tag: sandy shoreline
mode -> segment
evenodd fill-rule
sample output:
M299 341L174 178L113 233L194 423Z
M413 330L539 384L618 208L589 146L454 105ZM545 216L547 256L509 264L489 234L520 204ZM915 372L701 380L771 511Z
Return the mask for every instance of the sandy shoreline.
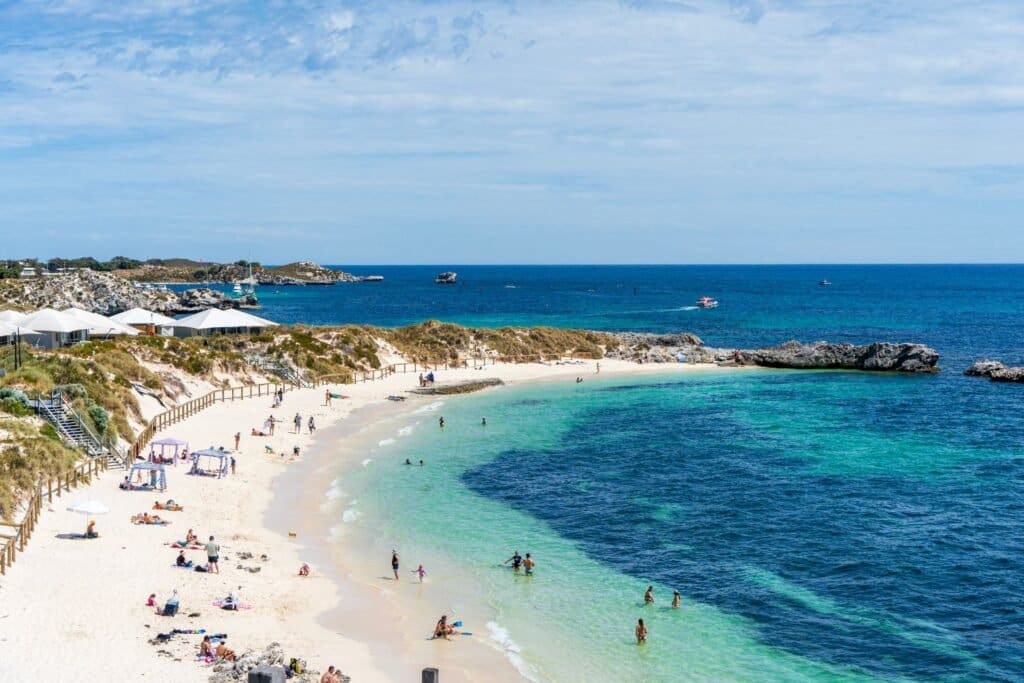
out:
M423 666L440 667L446 681L522 680L512 664L482 637L441 644L425 639L440 609L411 581L398 587L383 584L388 558L364 557L350 539L328 544L331 509L323 503L333 476L361 463L360 446L382 422L425 399L418 396L399 404L385 399L416 386L415 373L335 389L351 397L323 407L323 389L292 391L274 415L283 420L273 438L248 437L271 412L268 401L259 398L219 404L160 435L187 439L192 447L231 446L234 432L243 432L236 475L221 479L186 476L184 466L169 469L166 493L121 492L116 486L124 472L111 470L90 486L67 493L45 509L31 545L0 584L0 649L15 656L0 657L0 680L34 680L45 667L48 677L106 681L127 675L158 681L205 681L214 671L193 660L200 635L177 636L157 647L146 642L156 634L176 628L228 633L228 645L239 652L281 642L287 657L302 657L317 671L332 663L356 681L416 680ZM577 375L592 376L594 362L581 366L529 364L490 366L486 369L438 372L439 382L498 376L509 385L538 380L571 381ZM190 527L204 540L212 533L222 546L221 574L201 574L172 567L177 552L165 544L183 537ZM101 538L90 541L58 539L58 534L83 531L87 519L64 510L70 502L96 498L109 506L111 513L97 518ZM715 372L714 366L644 365L602 359L601 374ZM185 506L185 511L163 513L171 527L130 525L129 516L149 509L156 499L172 498ZM183 613L172 619L155 615L144 603L151 592L162 602L174 588L180 592ZM211 604L234 589L253 609L226 613ZM303 560L314 565L313 576L305 580L295 575ZM303 434L291 434L291 419L297 411L303 415ZM306 434L305 421L312 414L320 429L314 438ZM203 550L187 551L190 560L205 562ZM294 463L289 455L296 444L304 451ZM62 655L57 662L47 655L57 647ZM253 553L254 559L238 560L241 552ZM274 455L264 455L264 444L272 446Z

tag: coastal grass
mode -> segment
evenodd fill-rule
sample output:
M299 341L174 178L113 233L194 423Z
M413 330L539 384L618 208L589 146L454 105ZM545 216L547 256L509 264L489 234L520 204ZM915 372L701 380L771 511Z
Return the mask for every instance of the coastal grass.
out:
M134 440L133 426L144 422L137 395L147 392L174 402L174 387L180 388L182 375L202 379L216 386L237 383L249 376L277 373L310 381L327 376L342 383L352 380L354 373L383 368L382 353L397 353L407 360L421 362L458 361L481 356L514 361L549 359L565 356L600 358L616 341L609 335L591 331L536 328L475 329L430 320L421 324L394 329L355 325L323 327L283 326L257 334L183 338L155 336L141 336L89 341L67 349L46 351L22 347L22 366L14 370L11 349L0 349L0 364L8 371L0 379L0 409L9 421L25 420L28 425L5 431L8 441L0 441L0 514L11 514L13 501L28 492L41 475L58 471L76 459L75 452L63 446L52 427L25 416L32 412L15 391L31 396L45 395L59 388L94 432L103 440ZM146 363L172 368L175 372L154 372Z

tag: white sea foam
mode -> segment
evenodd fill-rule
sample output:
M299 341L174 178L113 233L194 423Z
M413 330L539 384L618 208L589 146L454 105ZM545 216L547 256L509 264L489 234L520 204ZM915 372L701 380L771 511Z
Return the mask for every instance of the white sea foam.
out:
M399 436L406 436L410 435L413 431L416 425L408 425L400 428L398 431Z
M361 513L357 510L353 508L348 508L343 512L342 517L342 521L345 523L351 523L355 521L361 517Z
M423 413L434 412L441 408L444 404L444 401L435 401L419 408L412 412L415 414L419 414Z
M522 676L528 680L536 682L538 680L533 674L530 667L521 656L521 650L517 643L512 640L507 629L494 621L490 621L485 624L492 642L496 644Z
M366 458L361 462L362 466L366 466L372 462L372 458Z
M378 447L384 447L392 444L395 443L395 439L391 438L387 438L387 439L380 440L378 443Z
M330 528L328 532L328 541L333 543L339 541L347 532L343 525L335 525Z

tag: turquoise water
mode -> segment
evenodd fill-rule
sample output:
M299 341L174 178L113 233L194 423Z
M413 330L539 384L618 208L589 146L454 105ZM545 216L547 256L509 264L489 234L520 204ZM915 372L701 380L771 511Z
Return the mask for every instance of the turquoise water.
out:
M1020 680L1024 675L1024 535L1024 461L1018 451L1019 404L1012 394L991 395L990 385L956 377L899 377L849 373L738 371L623 379L588 377L586 382L531 385L454 399L396 420L392 437L373 448L369 463L342 479L346 526L375 538L382 557L395 546L410 569L424 562L438 597L437 609L473 615L475 636L500 644L534 679L560 681L647 681ZM516 576L499 564L516 550L536 556L539 568L534 578ZM649 625L650 643L638 648L632 628L641 616ZM648 584L655 586L656 606L641 605ZM673 588L683 595L683 609L669 609ZM402 465L405 458L427 461L424 467Z

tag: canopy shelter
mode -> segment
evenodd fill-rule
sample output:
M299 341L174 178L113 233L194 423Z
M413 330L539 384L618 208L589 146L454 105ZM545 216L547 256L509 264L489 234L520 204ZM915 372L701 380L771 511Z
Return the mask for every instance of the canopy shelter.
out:
M4 322L14 324L20 323L29 314L11 310L0 311L0 322Z
M179 452L187 453L188 447L188 442L178 439L170 437L166 437L152 441L150 447L149 461L157 463L169 463L176 467L178 459ZM169 460L165 454L166 448L174 448ZM159 447L160 450L159 455L156 454L155 447Z
M134 336L139 334L138 330L127 325L115 321L108 317L86 310L74 307L70 307L61 311L87 325L90 338L104 338L112 336Z
M167 489L165 468L163 464L148 462L136 462L130 467L129 473L121 487L127 490L144 490L149 491L158 490L163 491Z
M201 336L210 336L220 334L245 334L278 325L276 323L236 309L224 309L210 308L178 320L174 322L174 334L178 337Z
M109 317L114 321L123 325L129 326L146 334L153 335L171 336L173 332L173 327L176 322L173 318L137 307Z
M189 473L199 475L214 476L221 478L227 475L230 462L230 453L224 450L211 448L193 452L191 456L192 460L192 467Z
M31 337L24 340L28 343L34 343L39 335L39 333L20 325L0 320L0 346L15 343L15 340L19 334L23 337Z
M51 349L65 347L88 339L88 331L89 325L65 313L49 308L45 308L28 315L18 323L35 331L40 335L32 341L38 346Z

